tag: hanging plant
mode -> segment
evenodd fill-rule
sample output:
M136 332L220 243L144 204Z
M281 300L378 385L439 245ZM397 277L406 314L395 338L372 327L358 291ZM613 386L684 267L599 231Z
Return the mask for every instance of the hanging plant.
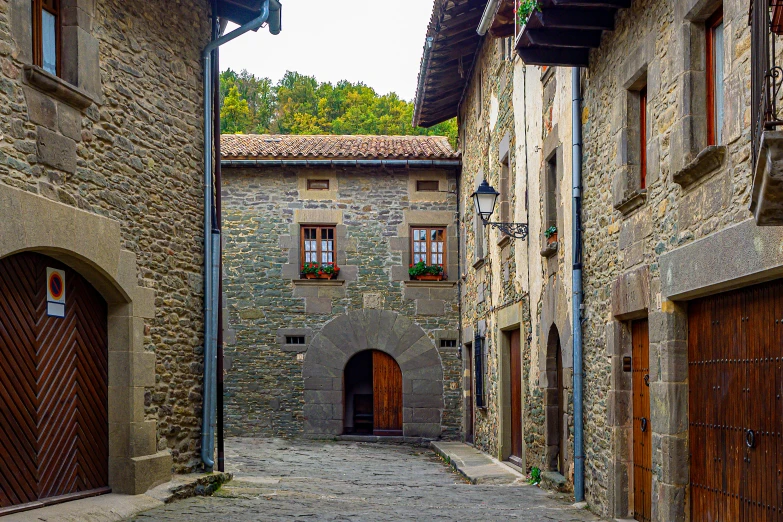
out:
M558 231L556 226L550 226L544 233L545 237L548 239L556 235Z
M539 0L521 0L517 10L517 19L518 25L523 26L526 24L531 14L536 11L541 11L541 8Z

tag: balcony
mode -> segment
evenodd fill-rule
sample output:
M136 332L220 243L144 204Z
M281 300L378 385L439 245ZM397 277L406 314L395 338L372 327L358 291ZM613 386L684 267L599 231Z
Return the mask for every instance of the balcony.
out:
M759 226L783 226L783 120L780 113L781 99L781 86L783 86L783 69L779 64L778 35L783 32L783 0L751 0L750 11L752 50L751 90L753 115L752 138L753 160L753 175L750 210Z
M541 0L540 5L541 10L532 14L517 38L516 51L526 64L548 66L561 66L588 67L589 50L599 47L603 31L614 31L614 19L619 9L630 7L631 0Z

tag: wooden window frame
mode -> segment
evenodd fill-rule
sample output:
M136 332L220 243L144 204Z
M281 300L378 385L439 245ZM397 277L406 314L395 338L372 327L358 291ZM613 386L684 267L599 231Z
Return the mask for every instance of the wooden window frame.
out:
M645 85L639 92L639 125L640 147L640 189L647 189L647 113L648 95L647 88Z
M307 179L307 190L322 191L326 191L330 190L330 179ZM323 183L326 182L326 187L324 188L314 186L315 183Z
M437 264L443 268L444 280L446 276L447 258L447 252L448 248L447 241L447 227L443 226L411 226L410 233L410 247L411 263L415 263L414 258L414 244L422 241L415 241L415 231L420 230L426 231L426 252L427 260L424 264L431 265L432 244L431 231L440 231L443 235L443 251L437 254L442 254L443 258L442 263Z
M707 115L707 146L717 145L716 112L715 73L715 30L723 21L723 7L721 6L706 22L705 27L706 31L706 61Z
M300 230L300 267L304 267L307 262L306 260L305 239L305 229L313 229L317 231L316 246L316 255L318 260L317 264L323 264L322 257L323 252L322 247L322 242L324 239L322 235L323 231L328 230L332 231L332 239L326 238L327 240L331 240L333 243L333 248L331 251L333 260L331 263L336 264L337 241L336 236L336 227L333 225L301 225Z
M416 180L416 192L440 192L440 185L438 180ZM434 189L428 188L421 188L426 184L432 184L436 184Z
M61 0L32 0L32 23L33 45L33 61L34 65L43 68L43 24L42 13L45 10L54 15L55 19L56 43L56 75L61 77L62 61L62 33L61 10Z

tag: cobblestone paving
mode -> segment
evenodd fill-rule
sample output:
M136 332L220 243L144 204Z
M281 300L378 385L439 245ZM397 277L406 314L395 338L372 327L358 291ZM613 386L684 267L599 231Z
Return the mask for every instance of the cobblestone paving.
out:
M324 521L531 521L578 522L599 520L585 510L576 510L564 501L534 486L480 486L467 484L427 448L420 447L341 442L285 441L278 439L232 439L227 442L226 455L229 471L235 472L235 479L211 497L196 497L140 514L134 520L139 522L160 521L226 520L231 522L289 520Z

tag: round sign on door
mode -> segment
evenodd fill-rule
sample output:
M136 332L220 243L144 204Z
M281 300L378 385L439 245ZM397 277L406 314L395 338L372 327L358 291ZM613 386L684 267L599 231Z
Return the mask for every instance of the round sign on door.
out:
M65 271L47 267L47 316L65 318Z

